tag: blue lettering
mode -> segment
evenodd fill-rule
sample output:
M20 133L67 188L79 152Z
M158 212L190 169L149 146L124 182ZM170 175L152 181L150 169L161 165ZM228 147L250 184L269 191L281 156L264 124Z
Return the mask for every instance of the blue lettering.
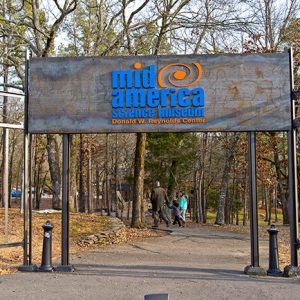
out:
M116 119L120 119L137 118L151 118L155 117L155 110L153 109L124 109L112 109L112 117Z
M144 107L146 106L146 102L145 91L143 90L136 90L132 89L134 90L126 90L126 107L130 108L131 107L137 108L138 107Z
M148 69L143 70L142 79L144 89L145 88L155 88L155 77L156 69L155 65L150 65L149 67L149 71Z
M190 100L189 98L185 98L183 97L188 96L190 95L190 91L186 88L182 88L178 90L178 105L182 107L186 107L190 105Z
M137 118L141 117L141 116L143 109L138 109L134 110L135 113L134 117Z
M202 106L204 106L204 90L201 88L196 88L192 90L192 94L195 95L192 100L192 102L193 106L197 107Z
M196 108L196 111L195 116L198 117L204 117L204 108Z
M177 100L176 89L170 89L170 105L171 107L175 107L178 105L176 104Z
M155 89L151 89L149 92L148 96L148 100L147 102L148 106L154 108L158 106L159 106L159 94L158 90Z
M150 89L148 92L148 94L147 105L151 107L157 107L159 102L158 100L159 98L159 91L156 89Z
M155 116L155 112L154 109L149 109L148 112L148 116L149 118L153 118Z
M140 84L140 80L141 74L140 70L135 70L135 86L136 88L140 88L141 87Z
M175 111L175 117L181 117L181 108L176 108Z
M118 118L118 111L114 109L112 111L112 117L114 118Z
M124 95L122 90L116 89L118 90L113 90L112 93L113 98L112 99L112 106L113 108L117 108L124 107Z
M187 111L187 116L190 117L194 117L195 111L196 110L198 109L192 108L188 108Z
M135 116L135 110L131 109L130 111L129 109L128 117L130 118L134 118Z
M129 70L116 70L112 71L112 88L131 88L133 87L133 83L132 72Z
M126 117L126 113L125 110L121 109L119 112L119 118L123 118Z
M170 93L168 89L161 89L161 97L160 101L161 107L166 107L167 105L167 96L171 94Z
M182 117L186 117L187 115L187 109L183 108L181 111L181 115Z

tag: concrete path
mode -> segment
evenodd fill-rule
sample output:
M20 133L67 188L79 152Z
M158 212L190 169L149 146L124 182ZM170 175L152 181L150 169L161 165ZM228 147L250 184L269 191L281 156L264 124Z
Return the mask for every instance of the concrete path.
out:
M250 242L248 237L238 234L217 232L206 227L199 228L175 228L172 234L162 237L135 243L110 247L80 254L71 258L71 262L76 266L76 272L67 274L51 273L21 273L0 277L0 299L74 299L143 300L145 294L158 293L169 293L170 300L189 299L284 299L300 299L300 281L296 279L266 277L262 278L252 278L243 274L243 268L250 263ZM260 241L261 266L267 269L268 265L267 253L268 249L268 241Z

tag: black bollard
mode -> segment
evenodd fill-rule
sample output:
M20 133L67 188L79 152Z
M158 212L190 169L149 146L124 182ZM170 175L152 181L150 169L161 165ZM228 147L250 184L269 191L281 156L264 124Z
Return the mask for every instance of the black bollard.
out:
M279 268L279 263L278 246L277 237L278 231L275 225L271 225L270 228L269 230L268 228L269 236L269 268L267 271L267 275L272 276L282 276L283 274L281 270Z
M48 221L42 226L44 230L43 248L42 257L42 262L40 267L39 270L43 272L53 272L52 259L52 233L53 225L49 222L51 221Z

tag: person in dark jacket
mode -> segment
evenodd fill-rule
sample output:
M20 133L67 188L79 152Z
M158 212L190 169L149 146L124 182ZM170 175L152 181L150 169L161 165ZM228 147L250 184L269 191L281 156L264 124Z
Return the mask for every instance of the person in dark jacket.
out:
M168 204L168 199L166 191L160 186L160 182L156 180L155 186L151 193L152 214L152 216L154 220L154 226L152 226L156 228L158 227L159 219L160 218L166 222L167 227L169 226L169 222L165 215L164 216L163 210L165 205Z
M184 227L184 223L185 223L182 218L181 212L182 214L182 212L179 206L179 203L177 201L173 201L173 205L169 204L168 203L168 208L169 208L173 210L174 218L173 224L174 226L177 222L179 226L180 227ZM182 222L183 220L183 224L182 226Z

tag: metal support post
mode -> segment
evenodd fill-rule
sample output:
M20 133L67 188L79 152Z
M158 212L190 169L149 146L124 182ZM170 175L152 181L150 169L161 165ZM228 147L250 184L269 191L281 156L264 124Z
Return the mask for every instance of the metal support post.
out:
M63 148L62 153L63 151L62 164L62 244L61 261L61 265L56 268L56 271L65 272L74 272L74 266L69 264L69 201L70 179L69 181L70 173L70 134L63 134Z
M24 265L28 265L29 264L28 257L28 134L24 132L24 177L22 190L23 192L23 202L24 200L23 206L23 210L24 222L23 227L24 225L24 260L23 258Z
M24 175L22 192L23 194L23 201L24 231L24 238L23 243L24 241L23 252L23 265L19 266L18 271L37 271L37 266L31 264L31 246L32 248L31 241L31 219L32 215L31 210L31 206L28 201L30 201L28 193L29 165L29 157L30 153L29 148L29 144L30 136L28 132L28 97L29 93L28 88L28 81L29 67L30 53L27 49L25 60L25 90L24 113Z
M31 266L32 258L32 135L28 133L28 147L29 145L28 154L28 160L29 158L28 165L28 175L29 179L28 183L29 187L28 198L28 244L28 257L29 263Z
M293 69L293 52L290 48L290 71L291 93L291 130L288 131L288 164L289 186L289 210L290 232L290 239L291 261L291 265L284 267L284 276L291 277L300 275L300 269L298 265L298 255L297 251L298 241L297 243L298 235L298 203L297 170L296 147L296 130L292 127L295 119L295 105L293 97L294 82Z
M8 185L8 165L9 153L8 155L9 149L9 129L5 128L4 127L4 132L3 151L3 164L2 169L3 167L2 179L3 184L2 189L3 187L3 195L5 210L5 243L8 243L8 205L9 207L8 199L9 197L8 192L9 194Z
M250 229L251 251L251 265L245 267L244 272L249 275L266 275L266 271L259 266L259 252L258 229L258 218L257 197L256 174L256 133L252 131L248 133L248 168L250 184Z
M250 224L251 246L251 265L254 267L259 267L259 253L258 230L258 224L257 201L257 197L256 174L256 133L251 131L248 135L248 166L249 170L250 190Z
M290 217L290 229L291 251L291 266L298 266L297 244L298 232L298 208L297 185L296 162L296 151L295 146L296 138L295 131L288 131L288 152L289 160L288 158L289 176L289 180L290 202L290 211L289 209Z
M297 242L298 236L298 203L297 186L296 153L295 144L296 146L296 137L295 130L290 130L292 131L288 131L288 157L289 191L289 210L290 232L290 241L291 265L284 267L284 276L289 277L294 277L300 275L300 269L298 265L298 255L297 251L298 241Z

